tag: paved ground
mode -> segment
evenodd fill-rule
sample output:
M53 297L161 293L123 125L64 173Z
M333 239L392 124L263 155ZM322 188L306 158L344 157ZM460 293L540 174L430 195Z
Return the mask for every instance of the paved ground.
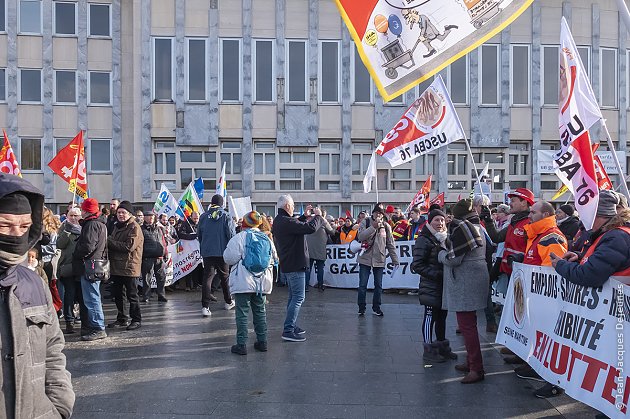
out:
M454 362L424 368L421 361L422 347L419 334L420 310L416 297L384 294L383 319L374 316L356 317L355 291L327 289L323 294L311 289L300 316L300 326L307 330L307 341L303 343L283 342L280 338L286 303L286 288L277 288L271 296L268 306L269 352L260 353L253 350L254 335L251 326L247 357L229 353L235 338L234 313L223 310L223 304L214 303L212 319L201 318L198 292L177 292L168 294L170 301L164 305L154 302L142 305L143 327L135 332L115 331L106 339L89 343L79 341L76 335L67 336L66 353L77 397L74 418L348 418L458 418L464 415L471 418L594 418L595 411L565 396L548 401L536 398L530 393L541 384L517 378L492 344L495 335L481 335L487 380L467 387L459 383L462 376L453 369ZM449 316L448 337L462 359L463 339L455 334L455 316ZM106 305L106 317L109 322L116 317L112 302Z

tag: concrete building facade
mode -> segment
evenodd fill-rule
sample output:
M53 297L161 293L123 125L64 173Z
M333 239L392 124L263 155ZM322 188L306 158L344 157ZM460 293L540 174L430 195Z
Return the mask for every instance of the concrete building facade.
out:
M0 0L0 73L0 81L5 81L0 113L0 124L6 128L25 176L45 191L48 204L63 205L72 199L65 183L50 171L46 163L81 129L85 129L89 192L101 202L117 196L150 208L163 182L177 196L193 178L202 177L211 192L225 162L229 194L250 197L260 212L273 212L278 194L290 192L298 203L318 203L334 214L371 208L377 196L363 193L362 180L372 151L430 80L385 105L363 66L333 0ZM567 17L626 172L628 140L628 34L619 17L615 0L579 1L539 0L501 34L441 72L469 138L478 167L489 161L494 201L501 201L504 189L525 186L548 200L561 184L555 175L540 170L547 151L559 148L557 125L557 77L560 18ZM378 163L379 200L406 205L431 173L434 191L446 191L447 202L468 194L473 185L473 165L462 140L394 169L383 160ZM608 151L601 128L594 128L592 138L603 141L600 150Z

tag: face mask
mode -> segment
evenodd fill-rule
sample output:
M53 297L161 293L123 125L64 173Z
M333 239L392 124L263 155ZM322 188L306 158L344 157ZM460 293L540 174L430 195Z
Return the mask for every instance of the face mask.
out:
M30 248L29 243L29 230L26 233L19 237L7 235L0 234L0 252L4 252L9 254L18 255L25 255Z

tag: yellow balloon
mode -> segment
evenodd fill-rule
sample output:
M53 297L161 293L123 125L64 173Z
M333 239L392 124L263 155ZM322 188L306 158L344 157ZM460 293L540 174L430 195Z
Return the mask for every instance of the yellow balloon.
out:
M377 42L378 38L377 34L375 30L371 30L367 31L364 37L364 42L369 46L375 46Z

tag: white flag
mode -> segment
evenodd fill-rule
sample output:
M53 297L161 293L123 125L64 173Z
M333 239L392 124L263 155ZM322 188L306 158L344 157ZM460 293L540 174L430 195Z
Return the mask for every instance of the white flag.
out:
M489 175L489 162L486 162L484 169L482 171L479 175L479 180L483 181L484 177L488 177Z
M373 152L363 181L364 191L366 193L370 193L372 185L372 180L377 177L376 162L376 156Z
M431 152L449 143L465 138L465 134L446 88L439 74L427 89L407 110L393 128L385 137L377 148L376 153L384 157L394 167L412 160L420 156Z
M166 214L169 218L175 215L178 208L178 204L176 200L167 187L162 182L160 192L158 196L154 205L154 212L156 212L158 216L162 214Z
M225 172L226 168L226 164L224 161L222 168L221 174L218 182L217 183L216 190L215 194L223 196L224 200L224 203L227 199L226 182L226 174Z

